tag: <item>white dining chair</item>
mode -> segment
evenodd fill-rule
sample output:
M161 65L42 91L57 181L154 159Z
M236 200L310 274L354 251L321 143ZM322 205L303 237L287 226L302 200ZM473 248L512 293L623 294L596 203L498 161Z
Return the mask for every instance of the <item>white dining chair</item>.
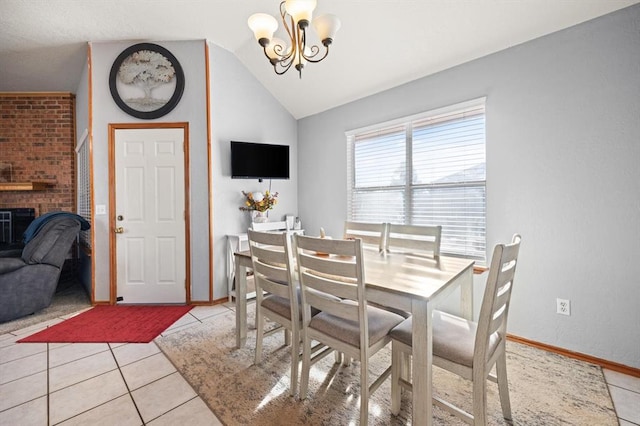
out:
M290 240L285 233L260 232L249 229L248 234L256 291L256 336L255 363L260 364L262 357L263 337L285 329L285 344L291 344L291 358L290 395L296 395L298 376L300 329L300 316L297 287L292 268L293 262ZM265 317L275 322L280 326L267 332L264 331Z
M398 252L427 255L432 257L437 260L440 258L440 254L442 226L420 225L405 225L388 223L386 231L387 233L385 240L385 250L390 253L394 252Z
M296 255L298 264L302 294L303 328L303 357L300 387L300 396L303 400L307 395L311 363L310 354L311 341L318 341L332 348L350 358L360 362L361 401L360 406L360 425L366 425L368 420L368 407L369 397L389 375L388 369L369 386L368 358L390 343L389 331L404 320L401 316L388 311L367 305L365 286L362 241L358 239L350 240L334 240L296 235ZM313 307L320 311L316 316L310 315Z
M508 389L505 346L508 313L521 240L520 235L515 234L510 244L500 244L495 247L492 258L478 322L473 322L435 309L432 317L433 341L433 365L447 370L472 382L472 414L440 398L434 397L432 402L470 424L485 425L487 421L486 396L486 383L487 379L497 382L503 417L510 421L512 417ZM392 413L397 415L400 409L401 388L411 391L412 387L408 377L410 357L412 350L412 320L410 317L390 332L392 339ZM490 374L495 364L497 377Z
M385 245L386 227L387 223L371 223L352 221L345 221L344 228L343 239L350 239L357 238L361 239L365 247L375 248L380 251L384 251Z
M302 319L300 304L301 297L298 283L291 238L286 233L278 232L260 232L249 229L248 237L254 274L254 279L256 290L256 333L255 364L260 364L262 358L263 338L283 330L285 337L285 345L291 345L290 395L296 396L299 374L299 365L302 358L300 350ZM323 356L332 351L324 345L316 343L311 350L313 363ZM276 323L279 326L264 332L266 318ZM313 309L312 315L318 314L318 310Z

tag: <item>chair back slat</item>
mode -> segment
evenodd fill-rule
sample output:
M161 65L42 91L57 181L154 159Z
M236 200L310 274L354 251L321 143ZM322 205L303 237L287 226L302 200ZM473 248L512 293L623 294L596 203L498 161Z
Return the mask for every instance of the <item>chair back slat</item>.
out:
M264 277L265 276L255 275L255 281L256 287L268 293L273 294L290 300L291 295L290 291L289 286L280 282L270 280Z
M417 254L427 254L438 260L440 255L442 226L388 224L387 229L386 246L386 250L390 252L407 252Z
M474 362L483 363L492 355L487 352L490 336L497 331L501 339L505 340L508 314L518 256L521 237L517 233L510 244L497 244L494 250L479 317L475 343Z
M286 287L289 281L289 272L286 267L278 267L271 264L266 264L260 259L254 263L253 268L255 277L263 276L267 280L273 282L277 285Z
M344 277L342 277L335 275L328 275L314 270L306 269L305 276L305 285L310 288L327 293L332 294L342 299L346 299L357 300L358 294L357 282Z
M271 232L257 231L249 228L248 233L248 237L250 233L253 239L250 241L263 245L279 246L282 247L282 233L278 232Z
M303 239L296 239L298 247L309 252L314 252L310 254L321 253L325 253L340 256L356 256L355 247L352 245L341 244L342 240L333 240L329 238L322 238L308 237Z
M342 318L357 322L359 321L359 309L357 304L346 304L323 296L322 292L307 291L305 295L306 299L306 303L320 310ZM337 293L331 293L336 296L337 296Z
M300 265L317 272L321 274L333 275L354 279L357 277L357 267L353 260L353 256L345 256L341 258L335 258L331 259L327 257L318 257L315 251L301 255Z
M345 221L343 237L345 239L360 238L364 245L374 247L380 251L384 250L385 245L386 227L386 223L373 223L349 221Z
M511 280L504 285L500 287L496 295L494 303L494 314L503 306L509 302L511 294Z
M287 226L286 221L277 221L275 222L252 222L251 229L255 231L265 232L268 231L287 231Z
M262 246L254 245L252 254L262 262L283 268L286 268L286 264L281 262L287 261L282 247L278 246ZM281 244L281 239L277 242Z

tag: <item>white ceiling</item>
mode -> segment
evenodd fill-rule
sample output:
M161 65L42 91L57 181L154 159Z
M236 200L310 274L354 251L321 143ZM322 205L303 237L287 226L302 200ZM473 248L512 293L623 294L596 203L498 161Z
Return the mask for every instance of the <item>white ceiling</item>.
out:
M632 0L318 0L316 15L332 13L340 17L342 24L327 59L320 63L306 66L301 80L293 69L283 76L276 76L246 24L247 18L254 12L265 12L277 17L280 0L0 0L0 91L75 91L81 74L87 41L146 41L206 39L232 52L281 103L296 118L302 118L544 35L640 2Z

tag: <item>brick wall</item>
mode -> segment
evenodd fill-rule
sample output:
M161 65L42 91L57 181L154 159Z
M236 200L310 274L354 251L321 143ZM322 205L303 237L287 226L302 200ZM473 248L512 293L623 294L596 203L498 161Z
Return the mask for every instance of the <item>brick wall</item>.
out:
M10 164L12 169L11 182L47 182L47 189L40 191L0 191L0 208L23 207L34 207L37 216L52 211L75 211L75 190L76 186L75 165L75 95L68 93L0 93L0 163ZM6 180L6 172L0 178Z

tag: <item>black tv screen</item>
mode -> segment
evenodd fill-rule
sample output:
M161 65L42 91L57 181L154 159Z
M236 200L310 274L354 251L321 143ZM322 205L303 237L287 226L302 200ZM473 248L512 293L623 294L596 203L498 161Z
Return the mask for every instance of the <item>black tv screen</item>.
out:
M257 179L289 179L289 145L277 145L235 141L231 141L231 170L232 178Z

